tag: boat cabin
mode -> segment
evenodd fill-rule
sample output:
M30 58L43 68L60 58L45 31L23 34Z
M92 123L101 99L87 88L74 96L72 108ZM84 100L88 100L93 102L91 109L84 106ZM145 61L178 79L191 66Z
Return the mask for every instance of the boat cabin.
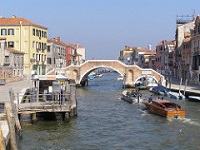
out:
M56 97L51 95L55 95L64 96L68 93L70 93L70 80L66 77L62 75L34 75L32 79L31 92L30 94L35 94L36 96L33 100L32 98L33 102L35 98L35 100L36 102L43 101L53 100Z

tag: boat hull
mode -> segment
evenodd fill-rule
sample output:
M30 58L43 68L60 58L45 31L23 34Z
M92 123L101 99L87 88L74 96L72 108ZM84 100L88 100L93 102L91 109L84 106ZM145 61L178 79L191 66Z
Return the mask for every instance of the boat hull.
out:
M172 109L164 109L153 104L148 102L144 102L145 105L147 110L151 113L164 117L168 118L172 118L185 117L186 113L185 110L181 109L176 109L178 110Z
M196 102L200 102L200 97L198 96L188 96L188 100L191 101Z
M141 103L142 101L143 100L139 97L140 98L136 97L131 97L123 95L122 95L121 99L131 104L134 103Z

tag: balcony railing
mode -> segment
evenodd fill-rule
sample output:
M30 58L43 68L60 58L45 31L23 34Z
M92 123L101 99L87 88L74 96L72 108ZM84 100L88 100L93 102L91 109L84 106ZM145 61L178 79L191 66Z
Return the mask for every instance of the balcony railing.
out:
M10 65L10 62L9 61L5 61L4 64L5 65Z

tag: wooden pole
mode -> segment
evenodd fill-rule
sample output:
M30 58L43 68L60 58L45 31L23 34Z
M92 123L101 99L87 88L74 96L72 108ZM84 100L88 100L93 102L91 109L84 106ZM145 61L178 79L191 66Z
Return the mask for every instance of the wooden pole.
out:
M9 103L5 103L5 107L6 115L8 123L10 135L10 146L11 150L17 150L16 139L14 125L10 115L10 104Z
M173 78L169 77L169 88L171 91L171 83L172 79Z
M182 83L182 79L181 77L179 88L179 97L180 95L180 90Z
M185 82L184 95L185 95L187 83L188 81L188 80L187 78Z
M16 104L15 106L14 100L15 98L14 93L12 89L10 89L9 92L10 98L12 109L13 117L14 115L15 124L19 132L21 131L21 127L18 116L18 113L16 109Z
M0 126L0 150L6 150L6 149L5 146L6 148L3 135L1 125Z

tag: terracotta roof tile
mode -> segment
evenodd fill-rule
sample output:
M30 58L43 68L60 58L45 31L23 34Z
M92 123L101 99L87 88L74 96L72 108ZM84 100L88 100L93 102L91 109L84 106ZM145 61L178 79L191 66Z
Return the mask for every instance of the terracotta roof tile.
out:
M20 21L21 23L21 24L25 26L25 25L29 25L30 27L30 25L35 26L42 28L47 29L46 27L40 25L28 20L24 18L0 18L0 26L4 26L11 25L9 26L13 25L11 26L20 25Z
M26 54L23 52L21 52L17 50L10 48L5 48L5 50L7 50L11 52L11 53L20 54Z

